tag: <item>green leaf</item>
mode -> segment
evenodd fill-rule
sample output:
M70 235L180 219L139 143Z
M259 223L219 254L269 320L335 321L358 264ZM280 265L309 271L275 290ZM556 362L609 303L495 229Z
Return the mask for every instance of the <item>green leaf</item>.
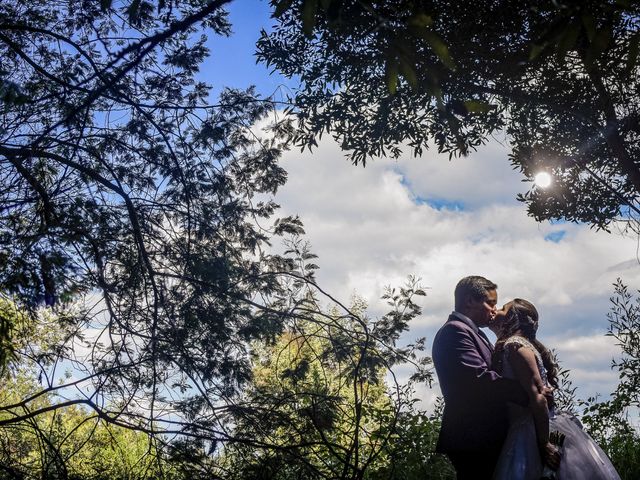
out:
M397 91L398 77L398 63L396 59L388 59L385 66L385 81L387 88L390 94L394 95Z
M112 4L112 0L100 0L100 6L103 11L109 10L110 9Z
M448 112L444 112L444 115L445 119L451 130L456 136L458 136L460 129L461 125L459 120L452 114Z
M469 113L486 113L496 108L495 105L488 104L488 103L476 100L469 100L464 102L464 106Z
M304 33L307 37L311 37L313 34L313 30L315 25L316 17L318 6L318 0L304 0L302 7L302 29Z
M546 49L547 45L546 43L542 44L533 44L529 55L529 59L530 61L535 59L541 55L545 49Z
M440 111L445 109L443 92L438 79L434 76L430 76L427 80L426 89L428 94L435 98L437 107Z
M399 71L413 89L416 89L418 84L418 79L415 70L413 66L410 62L403 58L401 58L399 64Z
M273 15L274 18L278 18L292 5L293 1L294 0L281 0L276 4L275 9Z
M455 70L456 68L455 64L452 59L450 55L448 47L440 37L440 36L433 32L428 30L422 30L421 35L427 42L443 64L451 70Z
M407 25L420 28L430 27L433 23L432 17L424 13L419 13L414 15L408 20Z

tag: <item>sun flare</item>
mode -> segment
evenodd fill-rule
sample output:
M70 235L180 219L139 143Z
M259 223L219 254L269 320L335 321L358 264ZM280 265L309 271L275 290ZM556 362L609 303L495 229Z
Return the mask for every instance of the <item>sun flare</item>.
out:
M539 187L542 188L546 188L550 186L552 182L552 178L550 174L546 172L540 172L535 175L534 180L534 184Z

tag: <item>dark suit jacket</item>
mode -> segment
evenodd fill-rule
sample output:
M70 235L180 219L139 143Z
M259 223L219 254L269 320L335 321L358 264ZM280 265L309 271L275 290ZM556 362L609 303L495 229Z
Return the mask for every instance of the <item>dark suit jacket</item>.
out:
M436 450L445 453L491 450L500 449L508 430L507 401L523 404L528 402L524 391L516 381L503 378L491 369L493 348L489 342L484 340L471 326L454 316L450 316L448 320L440 329L434 339L432 355L445 403L440 434Z

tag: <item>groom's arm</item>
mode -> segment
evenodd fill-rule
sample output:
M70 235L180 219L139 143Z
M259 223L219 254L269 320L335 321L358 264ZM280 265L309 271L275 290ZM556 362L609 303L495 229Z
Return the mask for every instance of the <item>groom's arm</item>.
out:
M498 373L491 369L479 351L470 330L451 323L444 327L439 334L438 345L434 344L433 353L434 361L438 368L439 378L442 372L451 380L449 386L454 395L467 397L475 394L498 401L508 401L527 406L528 397L517 381L501 377Z

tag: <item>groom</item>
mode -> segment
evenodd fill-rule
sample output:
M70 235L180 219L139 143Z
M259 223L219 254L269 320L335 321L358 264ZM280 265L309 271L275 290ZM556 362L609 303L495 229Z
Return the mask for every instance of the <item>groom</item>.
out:
M508 429L507 401L527 405L527 395L516 381L504 378L491 369L493 345L480 329L489 325L495 315L497 300L497 285L481 276L469 276L460 280L455 289L455 310L435 336L432 352L433 360L445 403L440 434L436 451L447 454L456 469L458 480L473 479L490 479Z

